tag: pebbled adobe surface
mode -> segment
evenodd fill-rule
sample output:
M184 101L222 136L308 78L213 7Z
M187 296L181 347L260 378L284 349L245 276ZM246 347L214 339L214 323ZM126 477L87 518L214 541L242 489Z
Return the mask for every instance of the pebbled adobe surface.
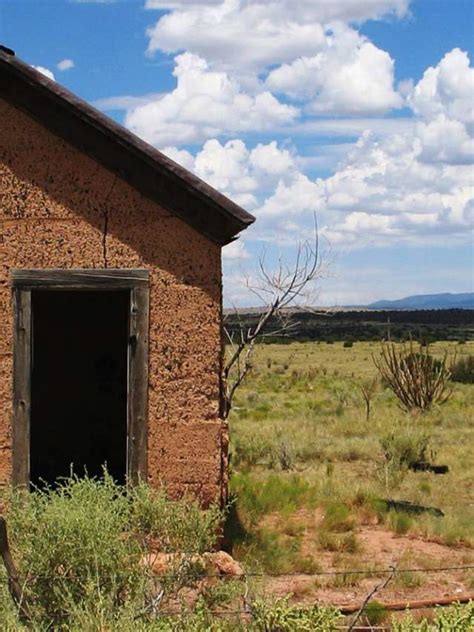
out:
M188 492L198 497L204 506L225 496L227 431L219 416L221 349L221 248L138 192L97 163L52 134L19 110L0 100L0 482L7 483L11 475L12 310L8 274L12 268L147 268L150 272L150 311L148 472L152 485L165 484L171 496L180 496Z

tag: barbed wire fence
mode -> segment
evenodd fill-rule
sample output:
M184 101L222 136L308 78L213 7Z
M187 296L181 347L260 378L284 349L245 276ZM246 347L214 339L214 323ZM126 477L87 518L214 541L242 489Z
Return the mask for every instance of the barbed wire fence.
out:
M433 567L414 567L400 568L393 566L386 568L359 568L339 570L324 570L308 572L275 573L260 571L244 571L240 574L229 574L194 569L191 580L195 583L209 579L244 581L246 588L242 599L242 608L211 609L211 615L218 617L252 618L252 602L248 598L248 579L280 579L361 576L384 577L383 581L372 587L360 604L334 605L323 603L301 604L301 609L317 606L332 608L347 617L352 616L352 620L345 625L337 628L349 632L353 630L389 630L390 628L373 626L365 627L358 623L364 614L375 594L383 590L397 575L405 573L436 574L451 572L462 572L474 570L474 564L448 565ZM10 551L5 518L0 516L0 551L6 574L0 577L0 582L6 583L11 596L17 608L21 621L28 623L31 619L29 605L25 597L25 591L29 584L39 581L50 582L80 582L92 578L91 574L74 574L58 573L51 575L19 574L17 570ZM381 603L380 607L387 611L418 610L474 602L474 592L454 596L393 603ZM164 588L151 599L151 609L156 616L165 617L183 616L180 610L164 609L160 607L165 593ZM151 568L143 566L144 576L155 581L155 586L166 580L175 578L179 568L172 572L156 572ZM106 575L97 572L93 577L99 583L107 581L129 578L133 573L121 573Z

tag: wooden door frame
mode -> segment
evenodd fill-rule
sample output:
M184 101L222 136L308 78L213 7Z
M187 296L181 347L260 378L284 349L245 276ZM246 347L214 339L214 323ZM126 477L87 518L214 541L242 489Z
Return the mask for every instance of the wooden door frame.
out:
M149 271L140 269L19 269L10 271L10 282L13 294L14 330L13 408L12 425L12 481L15 486L30 487L30 425L31 403L31 358L32 348L31 325L31 291L36 290L130 290L128 354L127 407L127 462L126 471L127 481L133 484L147 479L148 389L149 284Z

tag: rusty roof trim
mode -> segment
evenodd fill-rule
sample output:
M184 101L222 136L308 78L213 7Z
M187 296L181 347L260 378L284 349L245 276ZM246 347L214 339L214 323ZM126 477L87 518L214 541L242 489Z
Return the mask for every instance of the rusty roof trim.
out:
M97 161L141 192L215 242L224 245L234 240L239 232L245 229L255 221L254 217L232 201L159 151L57 83L0 47L0 96L25 112L49 130Z

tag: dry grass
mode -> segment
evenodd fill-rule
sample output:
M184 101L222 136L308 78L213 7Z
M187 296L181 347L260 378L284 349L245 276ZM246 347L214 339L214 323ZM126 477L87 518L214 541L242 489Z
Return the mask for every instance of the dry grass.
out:
M238 395L230 420L232 455L232 489L238 497L237 509L243 528L236 553L272 571L282 567L281 552L285 550L283 566L287 569L300 563L303 555L332 566L334 556L341 552L371 562L371 553L361 548L358 532L363 525L382 526L400 537L420 537L453 546L474 546L474 434L473 430L474 384L455 384L451 400L421 416L402 412L390 390L381 386L373 399L370 420L366 419L365 403L360 388L363 381L371 380L378 375L371 356L379 350L377 343L356 343L350 348L342 344L294 343L287 345L261 345L256 351L254 371ZM404 469L394 475L388 472L381 442L390 432L397 436L412 430L429 435L428 460L449 466L449 474L441 475ZM441 508L445 518L387 513L377 501L381 498L392 498ZM435 343L430 350L439 357L453 348L454 343ZM456 347L458 357L474 354L474 342ZM415 584L418 580L407 575L399 580L403 585Z

